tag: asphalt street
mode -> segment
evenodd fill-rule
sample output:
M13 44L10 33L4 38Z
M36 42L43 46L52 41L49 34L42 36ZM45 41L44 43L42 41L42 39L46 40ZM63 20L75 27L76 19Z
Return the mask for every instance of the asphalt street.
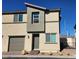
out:
M46 58L48 57L44 58L40 57L38 58L37 56L37 58L25 57L20 58L22 57L18 58L20 57L8 57L4 58L4 57L1 59L77 59L75 58Z

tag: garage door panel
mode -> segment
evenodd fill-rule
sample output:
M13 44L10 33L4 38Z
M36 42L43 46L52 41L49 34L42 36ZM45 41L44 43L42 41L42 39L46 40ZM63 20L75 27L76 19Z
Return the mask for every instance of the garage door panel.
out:
M9 50L10 51L20 51L24 49L24 39L26 38L22 37L10 37Z

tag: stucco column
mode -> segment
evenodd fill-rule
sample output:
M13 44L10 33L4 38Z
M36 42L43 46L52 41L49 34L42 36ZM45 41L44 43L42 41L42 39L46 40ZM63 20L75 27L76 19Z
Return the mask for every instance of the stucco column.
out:
M3 35L2 40L2 52L8 52L8 47L9 39L8 35Z

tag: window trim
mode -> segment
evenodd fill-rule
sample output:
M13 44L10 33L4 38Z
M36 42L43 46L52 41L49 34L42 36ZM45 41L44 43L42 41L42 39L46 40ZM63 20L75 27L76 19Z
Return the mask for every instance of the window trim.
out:
M32 18L31 16L31 22L32 24L39 23L39 15L40 17L39 12L32 12L32 16L31 14ZM35 19L37 19L37 22L35 22ZM37 13L37 15L33 14L36 13ZM34 17L37 16L37 18Z
M18 14L14 14L14 21L13 22L23 22L23 14ZM22 16L22 20L20 21L20 15Z
M19 14L19 22L23 22L23 14ZM21 21L20 19L21 16Z
M47 38L46 38L45 43L46 44L57 44L57 39L56 37L56 42L51 42L51 38L49 43L48 41L47 43ZM51 35L52 34L58 35L56 34L58 33L47 33L46 34L47 37L47 34Z

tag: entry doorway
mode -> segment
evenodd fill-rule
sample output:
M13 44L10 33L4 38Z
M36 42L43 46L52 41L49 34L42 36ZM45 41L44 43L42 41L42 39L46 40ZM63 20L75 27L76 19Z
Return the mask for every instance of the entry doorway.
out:
M39 34L33 34L32 39L32 50L38 50L39 48Z

